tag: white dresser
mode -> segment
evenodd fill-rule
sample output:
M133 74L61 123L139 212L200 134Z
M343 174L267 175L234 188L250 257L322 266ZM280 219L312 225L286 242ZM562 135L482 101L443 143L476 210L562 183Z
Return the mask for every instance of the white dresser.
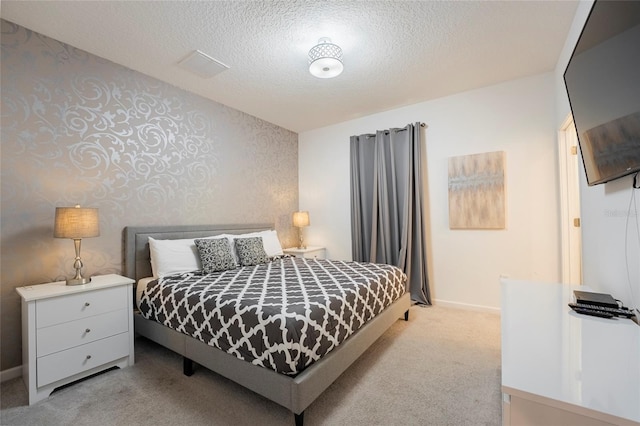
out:
M64 281L16 288L22 299L22 320L23 378L28 390L30 405L48 397L53 389L103 370L116 366L123 368L134 364L133 294L132 289L133 280L114 274L93 277L90 284L75 286L67 286Z
M566 305L573 300L573 289L589 290L568 285L509 280L502 280L501 312L503 425L576 425L585 426L608 425L627 425L640 426L640 326L628 319L608 319L577 314Z
M292 256L306 258L314 258L325 259L325 248L317 246L308 246L305 248L288 248L283 250L284 253Z

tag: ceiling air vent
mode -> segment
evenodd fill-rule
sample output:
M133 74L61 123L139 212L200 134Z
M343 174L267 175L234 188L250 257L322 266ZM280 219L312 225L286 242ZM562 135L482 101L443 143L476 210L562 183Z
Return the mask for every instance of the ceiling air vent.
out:
M179 66L204 78L210 78L230 68L230 67L208 55L198 50L196 50L178 63Z

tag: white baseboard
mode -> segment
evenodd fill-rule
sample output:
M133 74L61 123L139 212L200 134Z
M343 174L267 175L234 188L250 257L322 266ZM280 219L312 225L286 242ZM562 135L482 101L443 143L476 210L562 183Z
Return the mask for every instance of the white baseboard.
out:
M446 301L444 300L434 299L434 304L438 306L449 307L470 310L491 313L500 315L501 311L500 308L486 306L480 305L469 304L458 302Z
M22 366L18 366L16 367L0 371L0 383L22 376Z

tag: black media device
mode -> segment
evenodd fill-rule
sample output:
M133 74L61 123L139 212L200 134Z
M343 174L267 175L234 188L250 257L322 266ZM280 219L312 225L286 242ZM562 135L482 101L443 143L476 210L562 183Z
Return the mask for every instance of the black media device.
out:
M576 301L577 305L585 305L598 306L610 308L620 308L617 302L610 294L598 293L574 290L574 294Z
M588 186L600 184L640 171L640 1L612 1L596 0L593 6L565 71L564 80L576 128Z
M581 314L601 317L605 318L624 317L633 319L635 316L634 312L618 303L610 294L598 293L574 290L574 295L577 303L569 303L568 306L576 312Z

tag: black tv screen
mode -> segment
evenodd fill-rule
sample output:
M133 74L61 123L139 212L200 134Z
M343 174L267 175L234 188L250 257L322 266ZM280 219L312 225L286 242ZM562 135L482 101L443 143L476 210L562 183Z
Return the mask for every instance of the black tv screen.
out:
M598 0L594 3L564 74L565 84L576 128L588 185L601 184L640 171L640 1L610 1Z

